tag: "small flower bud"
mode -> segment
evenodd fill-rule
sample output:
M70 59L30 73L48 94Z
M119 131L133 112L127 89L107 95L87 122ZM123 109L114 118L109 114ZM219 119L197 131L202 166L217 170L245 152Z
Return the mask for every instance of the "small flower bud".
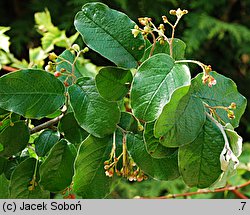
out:
M50 72L54 69L50 66L52 65L46 65L45 67L45 71Z
M12 122L10 122L10 126L13 127L14 125L14 123Z
M73 49L78 52L79 50L80 52L80 48L78 44L74 44L72 45L72 49Z
M135 39L137 37L140 32L139 30L135 29L131 29L132 33Z
M211 65L205 65L204 68L207 74L212 71Z
M108 165L110 162L108 160L104 162L104 165Z
M34 187L33 186L29 186L28 189L29 191L33 191L34 189Z
M143 131L144 129L145 128L141 125L138 125L138 131Z
M139 26L137 24L136 26L135 24L134 29L139 30Z
M162 37L159 41L160 45L164 45L165 43L164 39Z
M106 170L107 170L111 167L109 165L105 165L104 168Z
M86 47L81 51L84 53L85 53L89 52L89 48L87 47Z
M151 20L151 18L145 17L143 18L138 18L138 20L140 23L141 24L145 26L148 25Z
M183 11L183 15L189 13L187 12L189 11L184 9Z
M236 103L234 102L232 102L230 106L228 108L232 109L236 109Z
M228 110L228 118L230 119L234 119L235 117L234 112L232 110Z
M163 21L164 23L168 23L169 22L166 16L162 16Z
M169 11L170 15L176 15L176 10L171 10Z
M144 29L143 29L145 33L147 33L151 32L151 28L149 26L145 26Z
M66 72L66 69L65 68L61 68L60 71L62 73Z
M54 61L56 60L58 56L53 52L49 54L49 60Z

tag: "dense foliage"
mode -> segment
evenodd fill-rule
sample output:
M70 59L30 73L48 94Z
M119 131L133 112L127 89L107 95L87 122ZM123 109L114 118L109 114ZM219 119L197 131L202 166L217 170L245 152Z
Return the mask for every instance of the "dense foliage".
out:
M190 187L205 188L212 189L225 186L229 179L234 175L239 164L238 158L242 151L242 139L235 131L246 108L246 100L238 91L235 83L230 79L212 70L211 66L194 60L187 60L185 54L186 45L182 40L174 38L176 27L180 19L189 11L185 10L171 10L170 14L177 20L163 16L163 23L158 26L148 17L139 19L140 27L126 15L99 3L88 3L76 14L74 23L77 33L70 37L52 24L48 10L34 15L38 31L42 34L41 47L30 49L29 62L17 60L9 51L9 39L4 33L9 29L3 27L0 33L3 39L1 62L3 66L10 63L21 70L0 77L0 114L1 118L0 143L1 185L10 184L3 197L20 198L50 198L56 193L62 193L67 198L71 198L73 193L83 198L102 198L107 196L121 176L131 181L141 181L150 178L169 181L181 177L184 183ZM82 57L89 51L87 47L81 50L74 42L80 34L88 47L108 60L109 67L97 68ZM200 66L202 72L191 79L190 63ZM60 54L50 53L56 47L68 48ZM187 49L189 53L196 49L191 38L187 38L192 47ZM238 26L237 30L247 30ZM230 26L224 30L230 32ZM45 61L48 56L50 61ZM167 36L169 31L173 33Z

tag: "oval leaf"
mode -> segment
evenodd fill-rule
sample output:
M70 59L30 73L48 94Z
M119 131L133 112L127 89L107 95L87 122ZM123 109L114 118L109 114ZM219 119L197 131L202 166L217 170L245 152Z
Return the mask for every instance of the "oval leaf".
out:
M70 147L67 141L65 140L61 140L61 141L54 145L45 161L44 161L40 167L40 184L43 189L48 190L52 192L58 192L63 190L71 184L73 175L74 175L74 167L73 167L76 154L76 151L74 147Z
M9 157L17 153L22 151L26 146L28 144L30 133L29 135L29 130L24 121L19 121L14 123L14 126L9 126L3 130L0 134L0 143L3 147L3 149L4 150L0 151L0 156L7 157Z
M214 77L217 81L216 85L215 85L210 88L202 83L202 78L203 74L200 74L195 77L192 82L193 87L193 91L192 94L197 97L201 98L204 102L213 107L214 106L221 106L228 107L233 102L235 102L237 107L234 111L235 118L233 119L229 119L226 111L221 109L217 109L216 111L221 118L225 123L229 123L233 125L233 128L238 127L240 119L244 112L246 107L247 101L245 97L243 96L238 92L236 84L230 79L222 75L215 72L211 72L210 75Z
M111 67L105 67L100 70L95 79L96 79L96 86L101 96L107 100L112 101L117 101L122 99L128 92L130 88L131 83L133 79L133 77L130 71L129 70L125 70L121 68Z
M158 180L173 180L179 177L178 164L178 150L170 156L165 158L159 159L154 158L149 155L146 150L145 145L141 136L139 135L128 134L127 138L128 148L129 151L135 162L145 173L154 178Z
M222 173L220 159L220 155L223 149L225 144L223 136L219 128L211 121L207 118L205 123L200 134L194 141L187 145L179 147L179 164L180 172L182 176L184 181L188 186L193 187L204 188L208 187L214 183L220 175Z
M61 134L57 131L49 130L44 130L35 141L35 150L37 155L41 157L45 156L47 153L53 146L55 144L59 141L60 135Z
M155 124L155 137L160 139L160 143L167 147L178 147L189 143L194 141L199 134L202 127L205 122L205 111L204 106L201 100L193 96L188 93L189 86L185 86L176 90L173 94L169 103L165 105L161 114L157 120Z
M89 133L97 137L103 137L114 132L116 128L116 124L119 122L120 116L120 111L116 102L110 102L102 98L99 94L96 88L94 80L86 77L87 78L82 78L78 80L77 84L70 87L68 91L70 96L70 102L74 112L75 117L79 125L85 130Z
M171 156L176 150L176 148L169 148L162 145L159 141L159 139L155 138L154 133L154 127L155 121L149 123L146 123L144 130L143 137L144 137L144 141L146 148L147 152L154 158L163 158Z
M28 158L21 163L17 167L13 172L10 181L9 191L10 193L10 198L15 199L45 199L50 198L50 193L47 191L42 190L39 184L36 187L35 185L33 190L29 190L30 185L31 186L30 182L31 182L34 175L35 170L36 166L36 159L32 158ZM36 177L39 181L39 176L37 173Z
M65 100L64 93L65 89L62 83L58 80L51 74L42 70L32 69L28 69L24 70L19 70L19 71L10 73L1 77L0 80L0 107L9 111L22 115L27 118L37 118L44 117L54 112L63 105Z
M131 103L134 113L136 117L147 122L155 120L160 114L163 108L170 98L175 89L184 85L189 85L191 77L189 69L186 65L182 64L174 64L174 60L170 56L166 54L158 54L153 56L143 63L139 68L136 74L132 85L131 98Z
M133 36L131 30L136 24L126 15L122 13L112 9L101 3L88 3L83 6L82 11L78 12L75 18L74 24L76 28L76 30L80 32L85 43L92 49L116 64L118 66L126 68L133 68L137 67L138 63L137 63L141 58L144 52L145 42L142 35L140 33L135 39Z
M0 199L8 199L9 197L9 191L8 189L9 185L9 181L7 180L5 176L0 174L0 191L1 189L0 195Z
M64 138L68 140L69 142L73 144L78 145L84 140L86 139L89 134L82 128L79 126L74 116L74 114L75 113L71 112L69 113L68 113L61 119L58 127L59 127L60 132L62 132L64 136Z
M74 183L73 188L74 192L75 192L83 198L95 199L104 198L110 191L111 185L113 180L105 175L104 165L104 161L108 159L111 151L112 145L112 139L110 136L100 139L93 136L89 136L80 146L75 164L75 174L73 179Z

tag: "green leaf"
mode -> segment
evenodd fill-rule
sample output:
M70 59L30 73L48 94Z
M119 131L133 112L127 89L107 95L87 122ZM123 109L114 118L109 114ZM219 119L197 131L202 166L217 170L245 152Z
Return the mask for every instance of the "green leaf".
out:
M60 121L59 126L59 131L63 133L65 139L66 139L71 143L77 145L79 145L82 141L86 139L89 134L83 129L79 126L74 116L74 114L73 112L69 112L71 113L67 113Z
M217 81L216 85L215 85L210 88L202 83L202 74L197 75L192 82L193 88L193 95L202 99L202 101L206 103L211 106L222 106L229 107L232 102L236 102L237 107L234 111L235 117L235 119L229 119L226 111L221 109L217 109L216 111L225 123L231 123L234 128L238 127L240 119L245 110L247 102L246 98L243 96L238 92L236 84L230 79L222 75L215 72L211 72L210 75L214 77Z
M5 158L1 157L0 158L0 175L4 172L5 166L7 162L7 160Z
M40 184L43 189L48 190L52 192L58 192L63 190L71 184L73 175L74 175L74 162L76 155L76 151L74 147L70 147L67 141L65 140L61 140L61 141L54 145L45 161L44 161L40 167Z
M54 112L63 105L65 100L64 93L65 89L62 83L58 80L52 75L42 70L30 69L25 70L19 70L19 71L10 73L1 77L0 80L0 107L9 111L22 115L27 118L38 118L46 116Z
M4 150L0 151L0 156L5 157L9 157L17 153L22 151L26 146L28 144L29 138L29 130L24 121L19 121L14 123L14 126L9 126L3 130L0 134L0 143L3 147L3 149Z
M128 148L129 152L137 165L147 174L155 179L160 180L173 180L179 177L178 164L178 150L170 156L165 158L159 159L151 157L147 152L143 140L143 138L139 135L128 134L127 137Z
M184 59L185 53L186 45L182 40L175 38L174 38L172 46L173 46L172 51L173 49L173 54L172 58L175 60L179 60ZM169 43L167 42L166 42L162 45L161 46L160 42L157 42L154 49L153 54L154 55L160 53L164 53L170 55ZM143 61L149 58L150 53L152 48L152 45L146 49L143 59Z
M226 124L224 129L228 138L230 146L230 147L237 158L238 157L241 155L242 151L242 144L243 140L241 136L238 135L236 131L235 132L231 124Z
M28 157L14 157L16 158L8 159L5 165L4 172L5 177L9 180L10 180L12 173L21 162L23 161Z
M100 70L96 77L96 86L101 96L107 100L112 101L117 101L122 99L129 91L131 83L133 79L133 77L130 71L129 70L125 70L121 68L113 67L105 67Z
M75 18L74 24L77 31L79 31L82 36L84 43L88 45L92 49L111 61L115 63L118 66L126 68L133 68L137 67L138 63L137 63L141 58L144 52L145 46L145 42L142 35L140 33L135 39L133 36L131 30L136 24L126 15L122 13L112 9L101 3L88 3L83 6L82 11L78 12Z
M70 86L68 90L70 97L70 102L74 112L75 117L79 125L85 130L89 133L97 137L103 137L114 132L116 128L116 124L119 122L120 116L120 111L116 102L110 102L102 98L99 94L96 88L94 80L91 78L86 77L78 80L77 84Z
M218 179L208 188L211 189L216 189L224 187L227 185L228 181L231 177L237 173L237 170L235 168L235 164L233 160L230 160L226 171L222 173Z
M134 113L136 117L147 122L155 120L160 114L162 110L165 105L169 100L173 92L179 87L190 84L190 73L189 69L186 65L182 64L175 64L173 59L169 55L165 54L158 54L153 56L147 60L139 67L134 79L132 86L131 97L131 103Z
M118 125L122 128L127 131L130 131L134 133L138 133L138 123L135 118L131 113L125 112L121 112L121 116L120 121Z
M29 51L29 55L30 65L33 64L31 65L36 65L37 67L42 68L44 64L44 58L45 60L48 56L48 54L41 48L43 47L38 47L36 48L30 48Z
M31 182L34 175L37 160L33 158L29 158L20 163L14 171L11 177L9 189L10 194L10 198L15 199L46 199L50 197L50 193L47 191L42 190L39 184L32 190L27 189L31 186L30 182ZM36 177L38 181L39 179L38 170Z
M76 193L84 198L92 199L93 198L97 199L106 197L110 193L111 185L113 180L105 175L104 165L104 161L108 159L111 151L112 145L112 140L111 136L100 139L93 136L89 136L80 146L75 164L75 174L73 180L74 182L73 189Z
M0 195L0 199L8 199L9 197L9 192L8 188L9 186L9 182L4 175L0 175L0 191L1 189Z
M57 131L50 130L48 129L49 130L44 130L39 136L39 137L35 139L35 150L37 155L41 157L45 156L54 145L58 142L60 137L60 133Z
M165 105L161 114L157 120L155 124L155 129L154 133L156 138L160 138L160 143L167 147L178 147L189 143L195 140L199 134L202 127L205 122L205 111L204 106L201 100L193 96L188 92L189 86L185 86L176 90L172 95L171 99L169 103Z
M179 169L184 181L187 185L191 187L195 186L199 188L204 188L208 187L214 183L220 175L222 173L220 159L220 155L223 149L225 144L223 136L219 128L211 121L208 117L199 135L194 141L187 145L179 147Z
M154 127L155 121L149 123L146 123L144 130L143 137L144 137L144 141L146 148L147 152L154 158L163 158L171 156L177 149L175 148L168 148L162 145L159 141L159 139L155 138L154 133Z

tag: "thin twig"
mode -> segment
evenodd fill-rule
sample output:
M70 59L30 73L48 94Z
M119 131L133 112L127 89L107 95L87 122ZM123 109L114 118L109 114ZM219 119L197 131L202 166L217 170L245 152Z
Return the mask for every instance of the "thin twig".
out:
M232 191L235 195L241 199L247 199L249 198L240 192L241 191L236 190L232 190Z
M203 194L213 193L217 193L227 191L231 191L233 192L239 189L250 185L250 179L249 181L240 185L234 186L228 186L226 187L213 190L200 190L195 192L191 192L178 194L171 194L166 196L154 197L153 198L147 197L139 197L142 199L168 199L180 197L184 197L196 195ZM244 198L249 198L245 196L244 196ZM242 196L240 197L243 197L243 193Z
M57 117L46 122L35 127L30 130L30 134L32 134L40 131L53 125L57 123L61 120L64 115L64 113L62 114Z
M19 70L19 69L13 67L7 66L2 66L2 70L9 72L13 72Z

